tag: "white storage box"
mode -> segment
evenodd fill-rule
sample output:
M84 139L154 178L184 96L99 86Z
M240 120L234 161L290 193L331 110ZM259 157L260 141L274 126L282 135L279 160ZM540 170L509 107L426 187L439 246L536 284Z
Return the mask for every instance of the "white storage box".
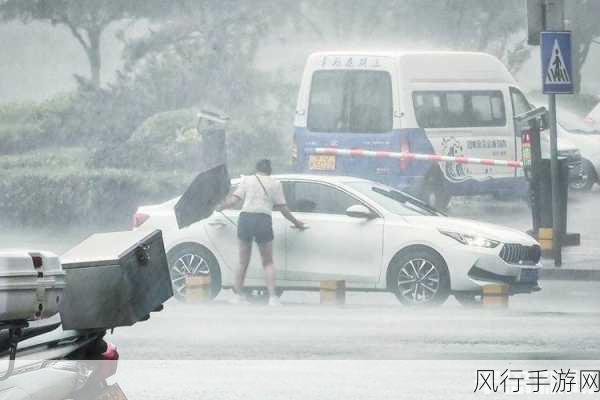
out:
M65 282L65 275L58 257L50 252L12 249L8 250L0 250L0 321L33 320L51 317L58 312L58 307L62 299Z

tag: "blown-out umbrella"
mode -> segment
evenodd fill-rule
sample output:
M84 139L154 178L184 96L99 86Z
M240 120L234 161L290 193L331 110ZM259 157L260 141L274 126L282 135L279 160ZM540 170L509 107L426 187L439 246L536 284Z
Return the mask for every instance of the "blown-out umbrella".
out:
M203 112L199 116L199 130L202 136L202 144L199 153L197 169L199 173L181 197L175 206L175 213L178 225L180 229L206 218L212 214L216 207L228 195L230 188L230 180L226 163L226 138L223 126L226 119L213 113ZM202 123L205 127L200 127Z
M180 229L206 218L210 216L216 207L227 195L230 189L230 181L226 165L220 165L199 174L193 181L181 197L175 206L175 213L178 225Z

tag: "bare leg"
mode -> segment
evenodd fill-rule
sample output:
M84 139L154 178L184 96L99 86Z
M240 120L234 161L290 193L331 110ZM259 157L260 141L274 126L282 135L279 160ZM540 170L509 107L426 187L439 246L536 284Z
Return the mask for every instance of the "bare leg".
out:
M235 275L234 286L233 290L236 294L240 294L243 286L247 270L250 261L252 250L252 242L248 242L239 240L239 268Z
M270 241L266 243L259 244L259 249L265 274L265 278L270 297L276 297L276 273L273 261L273 243L274 242Z

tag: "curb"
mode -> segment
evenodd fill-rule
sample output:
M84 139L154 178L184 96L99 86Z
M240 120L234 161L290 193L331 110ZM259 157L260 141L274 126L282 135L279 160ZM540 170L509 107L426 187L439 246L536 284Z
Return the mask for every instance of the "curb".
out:
M541 269L539 280L554 280L577 281L600 281L600 270L580 269L547 268L549 269Z

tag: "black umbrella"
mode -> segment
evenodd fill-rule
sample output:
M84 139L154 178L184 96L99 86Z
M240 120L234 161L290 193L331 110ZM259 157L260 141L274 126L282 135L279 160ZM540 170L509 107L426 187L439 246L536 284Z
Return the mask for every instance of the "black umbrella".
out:
M181 197L175 206L175 213L178 225L180 229L206 218L210 216L216 207L227 195L230 189L230 181L226 165L220 165L199 174L193 181L185 192Z
M197 168L199 173L181 197L175 206L175 213L179 229L183 228L210 216L218 204L228 195L230 188L230 180L226 163L226 150L225 131L221 126L225 120L211 113L205 113L199 115L200 119L199 126L202 121L206 124L205 130L199 127L202 137L202 144Z

